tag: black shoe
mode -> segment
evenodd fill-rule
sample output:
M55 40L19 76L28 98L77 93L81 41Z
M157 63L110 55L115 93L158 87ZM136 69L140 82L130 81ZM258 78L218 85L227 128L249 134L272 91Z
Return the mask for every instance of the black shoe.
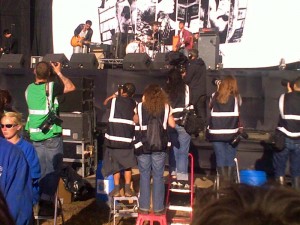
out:
M143 210L139 208L138 207L138 211L137 209L138 214L142 214L147 215L149 214L149 211L147 210Z
M129 189L127 190L125 190L125 195L126 197L130 197L135 196L135 194L133 190Z
M155 212L154 210L154 215L158 215L157 216L166 214L166 210L164 208L163 210L157 211Z
M109 194L110 197L121 197L120 190L121 189L118 189L114 188Z

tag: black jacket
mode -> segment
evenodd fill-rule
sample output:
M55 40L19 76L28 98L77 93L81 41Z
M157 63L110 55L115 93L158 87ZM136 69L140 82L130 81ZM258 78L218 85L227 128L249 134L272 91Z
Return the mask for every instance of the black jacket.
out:
M185 83L189 86L190 90L190 102L195 105L200 96L202 96L206 95L206 66L204 61L200 58L194 60L190 60L187 66L186 74L183 79Z
M91 42L91 39L93 34L93 30L90 28L89 28L85 37L84 40L87 41ZM76 36L78 36L82 30L85 24L81 24L75 29L74 34Z

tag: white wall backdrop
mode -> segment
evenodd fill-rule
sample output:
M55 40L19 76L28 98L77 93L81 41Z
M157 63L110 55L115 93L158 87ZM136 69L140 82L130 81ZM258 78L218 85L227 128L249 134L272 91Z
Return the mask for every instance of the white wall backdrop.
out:
M224 68L251 68L266 67L278 65L281 58L285 59L286 63L300 61L300 28L299 24L300 18L300 0L248 0L247 12L242 41L237 43L226 43L220 45L220 50L223 56L223 62ZM100 42L98 8L101 4L101 0L87 0L84 2L77 0L53 0L53 29L54 53L63 53L70 59L73 49L70 44L70 40L73 35L74 30L80 23L84 23L88 19L92 20L94 33L92 40L94 42Z

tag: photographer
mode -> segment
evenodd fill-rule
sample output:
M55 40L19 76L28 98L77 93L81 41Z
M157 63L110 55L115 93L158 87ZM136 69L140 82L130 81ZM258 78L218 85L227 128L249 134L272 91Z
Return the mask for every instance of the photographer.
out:
M188 158L191 136L187 132L184 127L180 125L184 115L184 109L189 106L189 88L184 82L181 76L181 73L179 69L173 69L168 72L168 78L167 83L164 91L168 94L172 109L172 114L176 123L175 129L177 133L170 132L172 133L168 134L176 140L172 142L172 148L169 156L170 172L174 181L172 184L175 188L184 189L189 189L188 174Z
M239 133L240 128L239 125L239 116L240 112L241 98L238 91L237 80L232 76L225 76L221 81L218 86L218 90L214 93L212 95L210 103L210 117L207 129L208 131L207 135L213 146L216 157L216 162L217 170L220 176L220 186L226 187L228 185L233 181L233 175L235 163L234 159L236 156L237 147L235 143L233 143Z
M284 183L284 179L288 158L290 165L290 172L292 179L292 186L296 189L300 189L300 108L299 104L300 100L300 78L298 78L293 82L288 82L287 85L288 93L282 94L279 100L279 106L280 116L278 125L277 130L284 134L284 147L279 151L275 151L273 155L273 163L275 171L275 178L282 184Z
M114 181L114 189L108 194L112 197L120 197L120 182L121 170L124 170L125 186L124 191L125 197L130 197L134 195L134 193L131 188L131 181L132 173L131 168L137 165L136 159L134 154L133 143L135 124L133 120L135 112L136 103L134 99L132 98L136 89L133 83L126 83L123 85L119 85L118 93L113 94L105 100L103 104L109 108L110 108L110 114L108 122L108 128L105 137L105 142L106 148L103 165L104 171L108 170L108 167L114 167L114 171L109 171L113 173Z
M206 122L206 66L204 61L200 58L198 58L198 50L194 49L191 49L188 56L189 60L188 64L186 68L186 72L182 74L184 82L189 86L190 90L190 102L193 106L194 104L195 110L197 115L202 118L204 125Z
M61 63L50 63L50 65L46 62L42 61L37 64L34 71L35 77L35 82L28 85L25 94L28 107L29 113L26 125L26 130L29 132L30 138L37 152L41 168L41 178L39 182L41 195L39 204L40 208L40 215L45 214L53 215L54 210L53 199L58 185L60 169L63 158L63 144L61 135L62 133L61 121L58 117L58 106L57 96L66 93L76 90L73 83L61 73ZM51 81L53 76L55 81ZM53 72L50 71L52 66Z

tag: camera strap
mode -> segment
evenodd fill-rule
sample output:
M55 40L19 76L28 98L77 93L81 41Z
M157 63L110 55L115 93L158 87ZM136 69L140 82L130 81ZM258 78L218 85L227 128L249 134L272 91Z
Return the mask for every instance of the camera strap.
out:
M53 104L50 104L49 95L49 83L48 81L45 85L45 90L47 102L49 112L53 110L52 109ZM51 95L50 97L52 97Z

